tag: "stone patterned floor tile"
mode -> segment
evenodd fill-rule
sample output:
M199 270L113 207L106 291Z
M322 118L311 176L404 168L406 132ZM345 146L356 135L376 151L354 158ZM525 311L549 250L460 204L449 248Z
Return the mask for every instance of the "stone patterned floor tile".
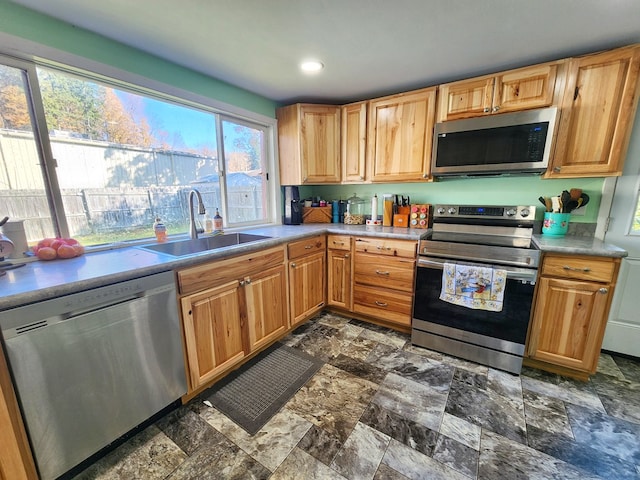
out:
M584 390L576 389L572 388L571 384L565 381L563 386L556 384L546 382L526 376L522 376L521 379L523 390L528 390L550 397L559 399L569 403L585 407L605 413L604 406L597 394L585 392Z
M477 474L479 454L478 451L444 435L439 435L433 454L433 459L471 478L476 478Z
M317 480L345 480L345 478L337 472L316 459L299 448L295 448L292 452L273 474L269 480L290 480L294 479Z
M437 430L441 422L447 399L447 394L438 391L390 372L380 386L372 401L376 404L403 417L433 430Z
M210 445L224 441L225 437L218 431L210 425L201 417L189 408L184 406L170 413L157 422L156 425L160 429L185 452L190 455L202 446L206 444Z
M471 423L463 419L445 412L440 429L440 433L469 447L477 451L479 450L480 446L481 427Z
M273 472L311 428L311 423L285 408L275 414L254 436L250 435L226 416L213 407L200 413L203 419L245 452Z
M367 380L377 384L381 383L387 375L387 371L375 365L361 360L352 358L343 354L341 354L329 361L330 364L340 369L353 375Z
M332 468L347 478L352 479L364 480L373 479L390 441L390 437L358 421L351 434L335 457L331 465Z
M348 436L378 388L377 384L350 374L330 365L325 364L296 394L285 406L317 426L335 435L343 442Z
M382 463L379 466L375 476L374 475L374 480L407 480L407 477L394 470L390 467Z
M152 480L165 478L188 458L186 453L173 442L156 426L152 425L135 435L125 443L95 463L75 477L75 480L126 480L134 478L142 478Z
M605 353L601 353L600 356L597 368L597 373L615 377L619 379L625 379L624 375L615 361L611 355Z
M481 446L478 473L478 480L546 479L563 480L578 480L597 479L597 476L593 476L565 462L530 447L508 439L491 431L483 430L481 440Z
M525 390L524 394L525 417L527 426L533 426L544 431L574 439L566 411L564 402L563 401Z
M469 480L468 476L462 474L430 457L416 451L395 440L392 439L382 460L382 463L412 480L421 480L428 478L431 480Z
M618 367L622 372L626 380L636 383L640 383L640 363L636 360L632 360L628 358L616 355L612 355L613 360L614 360Z
M603 478L622 480L637 480L638 476L632 463L625 462L617 457L606 454L597 448L593 448L587 444L573 441L565 436L550 433L532 426L528 426L528 439L530 447L571 464L585 471Z
M331 434L325 430L320 428L313 424L298 444L297 447L301 449L326 465L330 465L336 455L342 446L342 442L336 436Z
M363 423L412 448L426 455L431 456L438 436L437 431L430 429L403 416L388 410L372 402L365 411L360 420Z

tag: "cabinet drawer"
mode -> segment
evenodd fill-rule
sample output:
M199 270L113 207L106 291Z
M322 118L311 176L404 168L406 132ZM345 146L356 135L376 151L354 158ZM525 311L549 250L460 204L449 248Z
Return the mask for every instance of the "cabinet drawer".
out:
M270 249L257 251L249 254L227 259L214 261L177 271L179 294L188 294L215 287L232 281L241 279L256 272L261 272L270 267L284 264L284 250L281 246Z
M289 260L295 259L307 255L321 251L325 251L326 243L326 237L323 235L307 238L299 241L288 243L288 256Z
M355 237L355 251L359 252L410 258L416 259L417 242L404 240L385 239L366 237Z
M408 326L411 324L412 302L413 297L411 294L361 285L354 286L354 312L369 315L383 320Z
M415 261L410 259L381 257L379 255L358 253L355 258L355 274L354 279L356 284L384 287L407 292L412 293L414 288L414 283Z
M328 235L327 244L327 248L335 250L344 250L348 251L351 250L351 236L345 235Z
M546 255L543 260L542 275L562 278L566 278L602 282L607 283L612 281L619 261L618 259L604 257L582 256L566 256Z

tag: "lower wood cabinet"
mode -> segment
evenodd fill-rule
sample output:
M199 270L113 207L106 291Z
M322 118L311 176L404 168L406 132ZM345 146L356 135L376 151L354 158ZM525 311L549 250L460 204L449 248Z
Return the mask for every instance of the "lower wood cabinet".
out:
M326 305L326 277L325 273L326 241L325 235L288 243L289 269L289 288L291 325L296 326L320 311Z
M599 257L546 254L543 259L540 279L538 285L528 340L527 353L524 364L585 380L596 371L610 306L620 263L620 259Z
M215 379L239 363L248 355L274 341L285 333L289 327L287 306L284 247L277 247L237 257L208 263L178 271L178 283L185 341L185 347L190 394L207 386Z
M329 235L327 242L327 305L337 307L348 311L352 310L352 270L353 256L351 252L352 238L346 235Z
M411 324L417 242L404 240L356 237L355 240L353 296L353 311L376 319L384 323L408 331Z

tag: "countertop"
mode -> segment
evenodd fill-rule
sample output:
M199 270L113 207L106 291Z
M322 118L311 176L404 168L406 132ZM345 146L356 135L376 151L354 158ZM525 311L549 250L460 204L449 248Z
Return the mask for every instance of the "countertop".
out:
M23 267L6 271L6 275L0 277L0 311L18 306L151 274L192 266L197 264L283 244L316 234L331 233L413 240L418 240L427 234L429 230L373 226L334 224L307 224L294 226L282 225L245 229L241 232L268 236L268 239L199 253L183 257L178 257L154 252L135 246L89 253L73 259L29 262ZM534 234L533 244L543 252L552 252L613 257L626 257L627 251L593 238L568 236L562 237L552 237Z
M625 257L629 254L627 251L614 245L606 243L593 237L585 237L568 235L564 236L534 235L533 242L536 247L543 252L550 252L577 255L587 255L620 258Z
M334 224L307 224L305 225L282 225L243 229L242 232L268 236L268 239L203 252L183 257L176 257L143 249L138 246L120 248L89 253L73 259L29 262L23 267L6 271L6 275L0 277L0 311L18 306L147 275L191 266L208 261L224 258L279 245L316 234L331 233L414 240L419 240L428 230L374 226Z

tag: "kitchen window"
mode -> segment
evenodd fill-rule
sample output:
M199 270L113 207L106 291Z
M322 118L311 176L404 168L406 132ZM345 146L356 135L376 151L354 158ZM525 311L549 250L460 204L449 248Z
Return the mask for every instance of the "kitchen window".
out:
M2 57L0 61L0 197L4 215L25 220L28 241L32 243L44 237L58 236L78 238L86 247L152 238L154 218L160 217L167 227L169 235L186 233L188 229L188 194L194 188L201 192L207 212L212 218L217 208L225 220L225 228L271 223L275 193L267 174L273 161L269 152L270 126L218 112L208 107L109 79Z

